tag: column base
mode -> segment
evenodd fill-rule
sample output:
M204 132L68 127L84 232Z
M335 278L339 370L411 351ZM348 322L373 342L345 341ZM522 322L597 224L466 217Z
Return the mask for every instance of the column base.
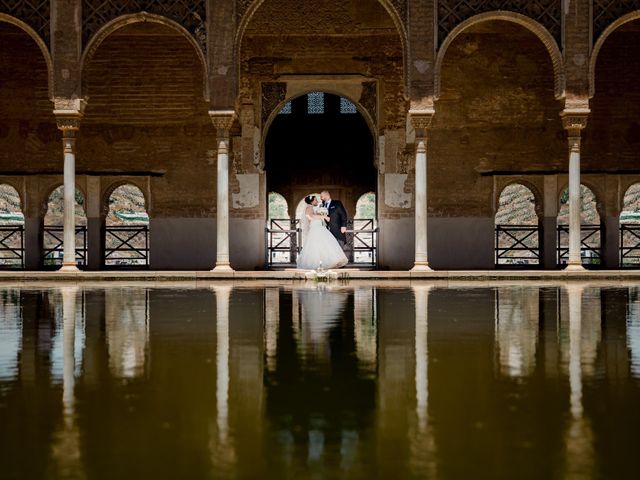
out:
M228 263L226 264L216 264L216 266L210 271L213 272L234 272L234 269Z
M429 262L416 262L413 268L409 271L416 272L425 272L434 271L430 267L428 263Z
M69 272L67 273L76 272L80 272L80 271L75 263L63 263L62 267L57 271L62 272Z
M580 261L580 263L576 262L569 262L565 268L564 270L567 271L587 271L584 267Z

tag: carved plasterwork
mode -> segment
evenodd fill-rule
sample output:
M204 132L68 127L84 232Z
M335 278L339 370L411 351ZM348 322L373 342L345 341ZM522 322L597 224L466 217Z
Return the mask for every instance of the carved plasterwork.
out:
M48 44L50 43L50 0L0 0L0 12L16 18L24 22L28 25Z
M545 27L559 44L561 43L562 31L562 0L441 0L437 1L438 8L438 43L441 44L457 25L474 16L483 13L494 11L509 11L518 13L531 18Z
M206 0L129 0L125 2L118 0L83 0L83 15L82 36L85 44L99 29L110 21L120 16L144 11L169 18L184 27L194 38L201 47L203 51L206 50Z
M272 113L286 98L286 92L287 88L286 83L282 82L262 82L261 101L261 119L263 128Z

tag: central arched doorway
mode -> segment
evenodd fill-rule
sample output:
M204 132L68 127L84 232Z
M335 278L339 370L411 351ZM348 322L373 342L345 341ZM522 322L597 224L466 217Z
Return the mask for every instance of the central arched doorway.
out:
M365 193L377 191L377 171L375 167L375 145L371 127L358 105L349 99L329 92L313 91L286 101L277 111L268 127L264 143L264 153L267 184L266 192L276 192L286 199L289 212L295 212L300 201L311 192L330 191L332 198L341 200L347 211L350 221L346 250L351 262L374 267L376 263L374 235L370 235L372 254L368 256L356 255L354 251L360 244L356 208L357 201ZM297 226L297 219L292 217L290 222L275 222L279 219L269 219L266 247L267 267L295 265L296 253L305 244ZM291 252L288 256L276 255L274 250L285 236ZM283 233L281 225L289 225L289 232ZM281 263L275 258L286 258L286 262ZM369 231L374 222L366 225Z

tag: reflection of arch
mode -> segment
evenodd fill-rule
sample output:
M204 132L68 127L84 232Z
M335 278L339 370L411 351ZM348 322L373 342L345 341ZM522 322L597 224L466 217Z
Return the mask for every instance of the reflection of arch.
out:
M234 55L236 66L238 70L237 79L237 89L240 90L240 86L241 77L240 73L241 55L241 47L245 31L257 11L266 0L248 0L252 2L246 10L239 23L234 41ZM390 0L378 0L379 2L391 17L400 37L403 54L403 74L406 84L408 81L407 69L408 49L407 34L401 17L396 9Z
M377 130L376 123L368 110L356 100L345 94L337 91L325 89L319 90L312 90L285 97L269 114L263 128L260 149L260 158L259 169L262 171L265 167L265 150L266 142L272 123L286 104L299 98L315 92L332 95L346 99L355 105L357 111L365 121L370 130L374 156L373 161L377 169L378 162L378 146L374 139L377 138Z
M5 22L13 25L19 28L32 38L39 48L44 58L47 67L48 87L48 95L50 100L53 100L54 84L53 65L50 53L45 43L42 39L32 28L22 21L16 18L0 12L0 22Z
M209 100L207 63L203 52L200 46L189 32L182 26L176 22L160 15L157 15L146 12L141 12L134 14L123 15L107 23L97 31L89 41L80 59L80 70L82 81L82 91L86 96L86 90L83 72L104 40L117 30L130 24L150 22L163 25L179 33L195 50L197 56L201 64L203 76L203 97L207 100Z
M436 99L440 96L441 75L443 62L448 48L454 42L456 38L468 28L480 23L491 21L505 21L517 24L525 28L535 35L545 46L551 58L554 74L554 87L556 100L564 97L565 93L565 80L563 56L554 38L544 26L527 16L513 12L501 11L494 11L476 15L462 22L454 28L446 38L438 51L435 64L434 89L434 95Z
M284 196L277 192L269 192L268 197L268 211L267 213L268 219L289 219L290 215L288 202ZM280 205L280 208L276 211L271 209L272 199L276 203ZM284 214L281 215L279 212L282 207L284 208Z
M12 184L8 182L2 182L0 185L0 206L6 205L6 212L0 210L0 213L4 213L10 215L21 216L21 219L15 218L0 219L0 223L6 222L11 224L24 223L23 205L24 205L20 191Z
M608 37L616 30L627 23L640 19L640 10L627 14L619 18L608 26L602 33L596 42L592 51L589 64L589 96L593 97L595 93L595 73L596 65L599 53Z
M511 223L524 224L537 224L542 214L541 196L536 187L528 182L519 180L508 183L497 195L496 201L495 224L507 224ZM529 218L521 219L516 222L511 222L506 218L500 216L503 205L502 202L504 195L512 195L514 194L523 199L532 201L531 209L534 214ZM526 209L522 208L521 213ZM511 207L513 213L513 204Z

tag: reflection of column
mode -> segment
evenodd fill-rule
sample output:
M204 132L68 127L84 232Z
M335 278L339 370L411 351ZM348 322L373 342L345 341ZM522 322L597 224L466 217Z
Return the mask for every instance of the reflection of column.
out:
M590 423L584 416L584 411L582 397L582 306L583 286L570 284L566 288L568 297L569 335L569 372L570 394L570 407L571 417L566 435L566 445L567 457L566 466L567 470L565 478L586 478L593 469L593 434Z
M105 293L105 327L109 357L109 367L112 374L115 378L134 378L144 373L149 338L148 311L147 296L149 292L145 289L107 289Z
M78 271L76 263L75 238L75 194L76 190L75 181L75 164L76 142L75 135L79 128L79 124L82 114L80 110L55 110L58 127L62 132L63 136L64 166L64 207L63 211L64 225L63 247L64 249L63 258L62 271Z
M216 206L217 226L216 263L214 271L232 271L229 259L229 142L229 129L231 128L234 118L234 111L210 111L209 113L217 132L218 151L217 152L217 208Z
M629 352L631 376L636 379L640 379L640 291L639 287L630 287L629 292L627 324L626 334L627 338L627 347Z
M266 365L268 370L272 372L275 371L276 366L279 320L280 313L279 310L279 298L280 290L277 288L265 288L265 333Z
M56 469L56 473L62 478L84 478L81 459L79 432L75 416L75 400L76 336L76 309L77 287L65 287L61 288L62 302L63 329L63 424L55 434L52 444L51 456Z
M215 286L216 298L216 337L217 341L216 350L216 388L218 441L222 447L226 446L228 439L228 413L229 385L229 304L231 289L229 286Z
M428 310L430 286L413 285L412 289L414 294L415 310L415 382L417 431L411 445L413 464L420 465L420 474L428 478L436 478L435 447L435 441L432 431L429 427L428 416L429 385L428 376Z
M432 269L429 266L427 248L427 218L428 214L427 203L427 131L434 114L434 110L411 110L409 114L415 129L416 135L415 172L415 259L413 271L428 271Z
M582 207L580 181L580 152L581 130L585 128L589 111L588 109L577 109L573 110L564 110L562 113L563 127L568 131L569 149L569 256L567 267L568 270L583 270L581 258L581 213Z
M19 290L7 290L4 295L0 298L0 382L6 382L11 381L17 377L18 373L18 365L23 343L22 327L23 323Z
M539 301L539 289L507 287L496 289L496 326L495 339L498 352L499 367L502 374L514 377L528 376L533 373L536 362L536 353L538 341Z
M354 332L356 352L360 367L367 369L374 369L377 361L377 330L375 306L375 289L371 288L359 288L354 290Z

